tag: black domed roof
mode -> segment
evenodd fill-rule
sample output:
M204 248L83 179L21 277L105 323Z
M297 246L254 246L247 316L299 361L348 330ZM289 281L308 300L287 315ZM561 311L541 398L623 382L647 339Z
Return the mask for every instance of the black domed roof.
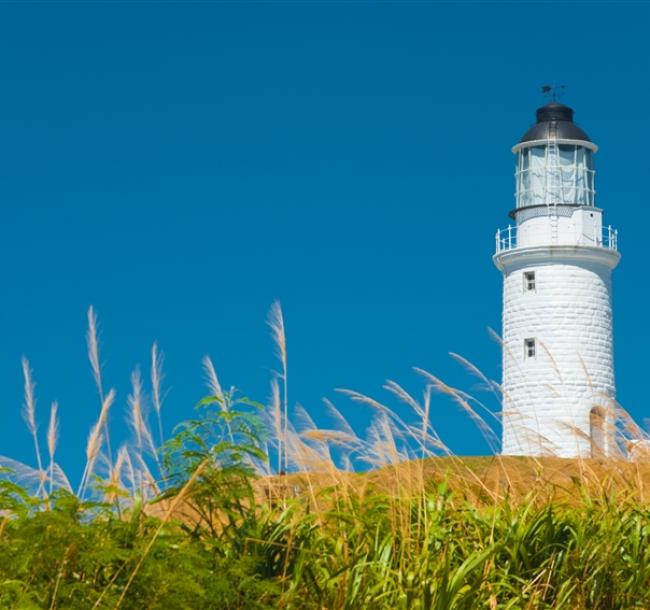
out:
M537 122L524 135L521 139L520 143L539 140L556 139L578 140L592 142L587 134L573 122L574 110L567 106L553 101L537 109L536 116Z

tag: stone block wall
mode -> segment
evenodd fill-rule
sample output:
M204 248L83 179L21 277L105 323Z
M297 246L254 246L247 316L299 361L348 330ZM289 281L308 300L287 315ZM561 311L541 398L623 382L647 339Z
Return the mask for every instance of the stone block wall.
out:
M563 457L588 456L592 454L590 412L595 407L611 410L615 395L613 356L611 290L611 267L591 261L556 258L545 262L534 260L529 265L523 255L504 268L503 315L503 453L511 455L555 455ZM535 271L535 291L525 290L523 273L529 271ZM535 357L526 357L524 339L535 339Z

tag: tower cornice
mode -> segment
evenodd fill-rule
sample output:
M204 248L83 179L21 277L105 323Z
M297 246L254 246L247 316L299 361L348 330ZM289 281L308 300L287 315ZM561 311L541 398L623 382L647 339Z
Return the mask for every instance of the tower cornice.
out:
M551 143L561 145L575 145L584 147L594 152L594 153L598 151L598 146L591 141L567 138L546 138L542 139L530 140L521 142L512 147L512 152L516 153L522 149L538 146L546 146Z
M546 245L516 248L496 253L493 257L494 263L499 270L503 271L507 268L520 264L525 265L530 265L538 263L556 263L564 261L581 262L590 262L604 265L613 270L618 264L622 255L616 250L599 246L567 245L554 244Z

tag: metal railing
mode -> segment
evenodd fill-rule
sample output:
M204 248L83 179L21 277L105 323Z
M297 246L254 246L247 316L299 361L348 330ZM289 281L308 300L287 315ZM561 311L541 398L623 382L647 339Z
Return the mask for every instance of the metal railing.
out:
M498 229L496 233L496 253L507 251L517 248L517 227L509 225L506 229Z
M609 226L603 228L600 246L613 250L618 251L618 230L612 228L610 224Z
M601 234L596 238L595 242L576 239L575 245L581 245L594 246L616 251L618 250L618 231L610 225L602 228ZM518 241L517 237L518 227L510 225L506 228L497 230L495 238L496 244L496 253L512 250L518 248ZM549 244L555 243L549 236Z

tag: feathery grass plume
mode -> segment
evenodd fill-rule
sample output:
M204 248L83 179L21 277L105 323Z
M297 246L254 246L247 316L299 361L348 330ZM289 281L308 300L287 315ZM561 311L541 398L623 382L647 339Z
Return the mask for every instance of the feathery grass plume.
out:
M88 356L91 366L94 378L101 401L103 402L103 390L101 368L99 356L99 345L97 320L94 308L90 306L87 313L88 325L88 329L86 337L87 344Z
M478 367L462 356L453 352L449 352L449 354L453 359L459 363L471 373L484 382L487 388L495 397L501 404L502 397L500 384L497 382L488 378Z
M122 470L128 454L128 449L126 445L122 445L119 449L113 470L113 481L116 485L120 483Z
M392 393L401 400L413 408L418 415L422 415L422 410L418 402L403 388L396 382L391 380L387 380L383 387L387 390Z
M7 476L14 479L20 486L31 490L35 485L37 489L44 489L48 476L46 471L37 469L24 463L5 456L0 456L0 469L7 469L9 473L3 473L3 476ZM58 464L54 463L51 472L52 479L56 488L63 488L72 493L73 493L72 487L67 476Z
M290 462L294 465L296 471L300 473L300 479L303 483L307 483L307 487L312 506L318 511L319 506L317 489L327 485L331 487L335 497L340 496L341 486L341 479L338 469L331 458L327 442L320 440L317 434L310 439L315 441L316 447L312 446L303 440L292 428L289 435ZM296 487L292 486L292 492L296 496ZM300 492L304 493L304 489L299 485Z
M97 319L95 311L92 304L87 311L88 327L86 336L87 352L98 393L100 402L100 406L104 404L105 398L103 388L101 366L99 351L99 335ZM112 453L109 430L108 421L106 420L103 425L103 434L106 444L110 469L112 466Z
M38 470L43 474L43 468L40 447L38 437L38 430L36 420L36 410L35 387L29 362L27 358L23 356L21 361L24 380L24 401L22 414L33 440ZM40 493L40 487L38 493Z
M58 404L55 400L51 405L47 437L47 442L49 457L51 462L53 461L58 441L59 428L58 415Z
M413 487L409 469L406 468L407 476L405 480L400 474L403 469L399 464L411 458L411 444L420 449L419 456L435 455L430 446L451 456L451 451L435 434L423 436L421 432L422 427L429 424L421 422L419 427L410 426L394 411L376 400L354 391L338 389L354 401L369 405L378 412L367 432L368 442L365 441L363 450L359 452L359 458L377 469L386 466L391 468L396 487L394 491L399 498L405 490L404 485ZM426 423L423 407L395 382L388 381L384 387L401 400L406 401ZM423 484L422 464L417 475L420 491ZM404 449L399 449L397 445L398 438ZM404 519L399 509L399 520Z
M143 422L141 400L142 389L139 370L137 368L131 375L132 392L128 397L128 403L130 408L129 413L129 422L136 439L136 447L139 452L143 452L143 441L142 434Z
M160 490L150 469L141 454L136 453L135 458L138 464L137 475L141 497L145 500L151 500L160 494Z
M430 413L432 388L431 384L426 384L423 394L422 405L403 388L394 381L389 380L383 387L412 408L417 416L420 417L420 426L408 426L407 431L410 435L421 447L420 458L431 457L439 454L448 455L452 453L448 446L443 442L440 436L430 421Z
M366 451L370 445L367 440L359 438L356 434L351 435L344 431L337 429L320 429L307 430L300 433L300 437L323 444L328 444L327 448L328 454L331 454L330 445L336 447L338 451L336 460L346 465L345 470L352 469L353 457L353 453L363 459L364 451ZM340 470L333 457L329 458L333 469Z
M82 498L86 490L88 482L93 473L97 459L100 453L103 439L102 436L102 431L106 426L108 415L115 398L115 392L112 388L103 400L98 420L91 430L88 439L86 447L86 463L78 491L77 495Z
M230 412L233 393L233 389L228 393L224 393L220 383L212 360L209 355L205 355L202 360L202 364L205 377L205 382L212 396L217 398L221 410L225 413ZM231 443L235 444L235 439L232 431L232 427L230 421L226 419L226 429Z
M459 363L472 374L482 380L487 388L493 395L501 406L506 397L500 384L495 381L490 379L475 365L467 359L460 355L450 351L450 356ZM483 409L484 412L499 423L501 422L500 417L481 402L465 393L464 396L468 402L474 402ZM495 451L504 476L510 489L514 488L510 475L504 463L500 452L497 447ZM500 441L495 433L495 446L498 446Z
M299 432L302 432L308 430L313 430L317 429L317 425L311 416L304 407L300 403L296 403L294 407L294 415L293 420L297 423L294 424Z
M650 440L650 435L645 431L634 421L632 417L618 402L614 407L616 411L616 416L617 422L622 426L621 434L623 437L622 442L629 440Z
M138 492L138 487L136 479L136 473L131 456L128 450L124 454L124 464L126 467L126 472L127 480L130 486L131 491L131 495L134 499Z
M368 405L382 414L388 417L395 424L403 430L408 430L409 428L408 424L396 413L387 406L368 396L356 391L342 388L336 388L336 391L345 395L353 401ZM417 438L415 440L419 445L419 439Z
M202 360L202 364L206 380L206 384L212 395L219 399L222 409L227 410L228 406L225 400L225 396L220 383L213 363L209 355L205 355Z
M430 385L425 386L424 398L426 402L426 409L402 387L392 380L388 380L383 387L403 402L410 406L420 419L420 425L417 429L405 424L403 426L415 442L421 446L422 456L435 454L429 450L429 446L433 446L435 450L440 450L446 454L452 453L447 446L446 446L429 420L429 416L431 389Z
M454 387L455 392L468 403L474 405L484 413L488 418L493 420L495 424L499 424L501 420L500 421L499 413L491 409L481 401L474 396L464 391ZM485 423L491 431L491 437L498 443L498 436L487 422Z
M283 469L283 451L287 451L284 449L282 423L282 410L279 385L276 378L271 378L271 420L276 439L277 452L278 454L277 458L278 462L277 469L277 473L280 474Z
M51 404L50 417L47 435L47 442L49 458L49 493L51 496L54 486L54 469L55 461L54 461L58 437L59 428L58 419L58 405L56 401Z
M316 432L318 429L313 419L301 404L298 402L295 406L295 419L299 422L300 428L297 441L303 444L300 437L307 438L315 442L317 446L316 450L320 458L320 465L326 464L327 471L336 470L336 469L328 443L324 440L320 440L316 434L308 438L306 433L312 432Z
M159 445L162 445L164 441L161 412L163 399L161 392L161 386L164 378L163 367L162 369L164 359L163 354L159 352L157 343L153 342L151 357L151 379L153 395L153 404L157 419L159 438Z
M454 388L448 385L430 373L423 369L416 367L414 370L426 378L432 384L433 388L452 397L454 401L464 410L477 425L484 438L494 453L498 452L498 440L493 430L469 403L469 402L463 394Z
M131 375L132 393L128 396L129 412L129 421L131 428L135 435L136 439L136 448L141 455L145 451L149 451L155 455L155 449L151 433L144 416L142 398L142 384L140 372L137 367Z
M324 397L322 400L325 405L327 412L334 421L338 430L344 434L350 439L350 443L341 447L344 451L338 456L341 463L341 467L346 471L352 470L353 458L351 454L359 449L363 445L363 441L359 437L347 420L329 398Z
M339 409L334 405L332 401L327 398L323 398L322 400L326 407L327 411L330 415L336 422L341 430L350 436L358 439L357 435L345 417L341 413Z
M77 494L78 498L82 498L86 490L87 483L94 469L97 458L101 447L102 439L101 433L102 427L99 421L91 428L86 445L86 465Z
M371 398L355 391L343 389L336 390L348 396L354 401L369 405L380 413L391 419L404 430L408 430L411 428L396 414L386 406ZM416 367L414 370L428 378L432 382L432 386L436 387L445 393L452 395L464 409L468 409L473 420L483 423L483 428L489 431L492 431L477 413L460 397L452 391L454 389L441 382L425 371ZM496 500L496 496L472 470L468 468L464 462L458 458L453 453L444 443L440 442L439 447L447 456L451 458L452 464L458 468L466 471L481 487L489 496ZM416 433L411 436L418 445L422 442L419 433ZM437 446L436 438L428 438L427 441Z
M301 436L309 440L312 440L323 443L330 443L352 446L354 446L358 441L357 437L351 436L345 432L340 430L316 429L312 429L301 432Z
M60 466L55 461L53 470L54 482L57 487L66 489L69 493L74 493L72 486L66 474Z
M404 454L398 450L396 439L396 430L393 423L385 413L379 413L372 421L367 433L369 443L372 448L372 453L364 457L367 461L375 467L393 466L402 462L405 458Z
M45 475L44 471L33 467L12 458L5 456L0 456L0 468L7 469L11 472L7 474L22 486L30 490L36 487L39 494L42 489L45 482Z
M287 351L286 337L284 320L280 302L276 300L272 305L267 318L267 322L272 331L272 335L276 348L278 357L282 366L282 371L280 375L283 382L283 428L285 452L284 455L284 470L288 472L288 453L286 450L288 435L288 384Z
M104 501L110 503L114 503L119 513L120 508L119 503L120 488L122 487L122 473L128 454L128 450L126 445L122 445L118 450L116 459L111 470L110 474L108 491L105 495Z
M421 431L422 437L422 442L423 446L425 445L430 425L429 418L430 420L430 411L432 387L429 383L425 387L423 398L423 411ZM436 434L437 440L439 440L437 433ZM424 448L423 453L422 457L424 457Z

